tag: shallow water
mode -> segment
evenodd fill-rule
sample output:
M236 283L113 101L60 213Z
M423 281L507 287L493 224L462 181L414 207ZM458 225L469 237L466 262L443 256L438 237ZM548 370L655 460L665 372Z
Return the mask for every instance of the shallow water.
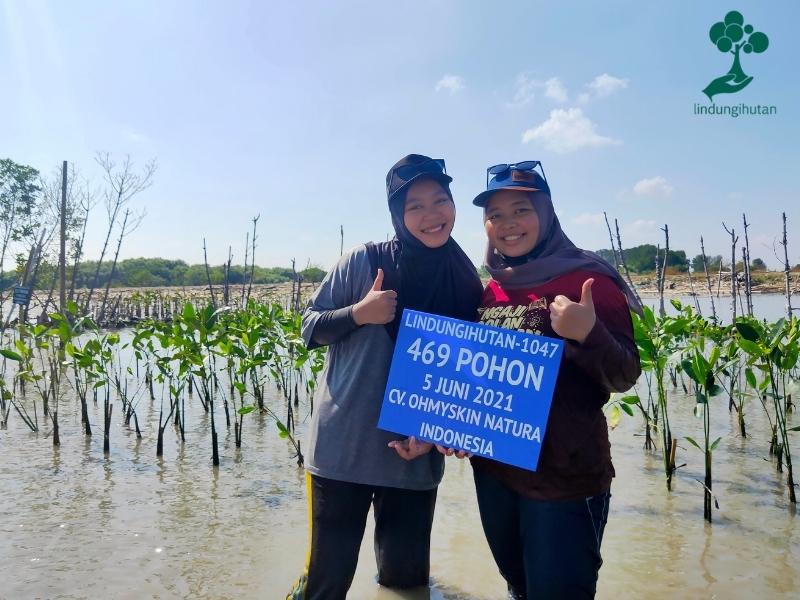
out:
M105 459L102 450L102 406L90 406L95 435L90 439L83 437L77 403L68 397L61 405L61 448L54 450L46 433L32 434L13 413L7 431L0 431L0 598L282 598L303 567L307 537L303 472L295 466L289 447L267 418L246 415L243 448L238 453L219 406L217 414L222 464L217 470L211 468L209 423L197 399L187 401L186 445L182 445L171 426L166 431L164 459L155 456L158 401L140 400L138 411L144 439L123 428L117 406L111 432L111 456ZM714 491L720 505L710 526L702 519L702 455L682 438L702 436L702 422L692 415L693 400L675 394L671 410L673 433L679 437L678 464L688 463L676 473L672 492L666 492L659 453L642 450L641 419L625 417L610 436L617 475L603 549L598 598L709 598L796 597L800 586L800 538L795 510L789 504L784 481L769 460L766 420L758 401L747 410L749 438L742 440L724 397L713 402L713 435L725 436L714 455ZM370 523L350 598L371 600L402 598L464 599L486 600L503 597L503 585L481 533L469 464L450 457L439 495L432 544L433 590L403 595L380 589L375 583ZM794 433L793 454L800 463L800 433ZM308 424L298 425L301 438Z

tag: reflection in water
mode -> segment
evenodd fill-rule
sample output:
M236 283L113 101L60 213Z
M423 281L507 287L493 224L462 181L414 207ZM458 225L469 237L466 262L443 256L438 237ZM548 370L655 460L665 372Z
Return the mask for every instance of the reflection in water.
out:
M236 450L232 433L226 434L221 406L218 413L221 466L212 468L208 419L197 398L186 398L186 445L170 424L165 433L164 457L155 457L159 402L143 398L138 408L143 439L122 429L121 418L114 416L110 458L102 453L102 406L89 405L95 436L83 437L78 403L67 397L60 408L62 447L53 449L50 438L28 432L14 417L0 436L0 598L281 598L301 570L306 552L307 536L303 473L296 468L291 449L277 434L273 422L253 415L245 418L244 448ZM702 519L703 456L683 439L686 435L701 438L702 422L692 416L693 398L672 397L671 422L679 441L678 462L687 464L676 473L673 493L666 492L659 452L644 450L640 418L626 418L610 436L617 475L603 549L604 560L598 591L599 598L710 598L795 597L800 586L800 536L795 510L789 507L784 476L776 473L767 451L767 427L761 406L753 401L747 409L749 439L743 441L722 397L713 401L712 437L725 436L714 454L714 493L721 504L710 527ZM360 600L418 599L445 600L486 600L502 598L504 588L482 535L469 463L450 458L439 494L432 543L433 588L398 594L376 586L371 521L365 536L351 597ZM800 434L794 435L795 453L800 458ZM789 426L800 423L795 413Z

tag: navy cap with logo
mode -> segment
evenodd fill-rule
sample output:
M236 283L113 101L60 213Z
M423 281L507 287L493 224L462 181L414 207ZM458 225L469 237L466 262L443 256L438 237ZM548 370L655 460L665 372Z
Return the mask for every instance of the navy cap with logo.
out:
M433 179L446 185L452 182L452 178L446 174L445 160L441 159L434 159L420 154L410 154L399 161L388 171L386 178L386 186L387 198L390 203L397 194L406 190L415 181L425 178Z
M484 207L493 193L504 189L535 192L543 192L550 196L549 186L545 178L543 169L539 161L525 161L520 163L495 165L487 169L487 189L474 198L473 205ZM537 166L542 170L541 175L535 170Z

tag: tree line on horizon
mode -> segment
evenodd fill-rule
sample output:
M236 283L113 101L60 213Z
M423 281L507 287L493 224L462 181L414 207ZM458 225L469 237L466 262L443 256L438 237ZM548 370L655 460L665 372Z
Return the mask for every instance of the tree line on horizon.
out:
M213 285L222 285L225 280L226 265L209 266L208 276L204 264L191 264L179 259L147 258L122 259L115 266L112 287L141 287L200 286L207 285L209 276ZM298 276L306 283L320 283L327 272L318 266L310 266L298 272L289 267L263 267L256 265L253 271L253 284L274 284L295 281ZM636 274L654 273L656 245L644 244L624 250L629 269ZM698 255L689 261L684 250L670 250L666 266L678 273L686 273L690 262L694 272L703 272L702 256ZM76 288L85 288L92 284L97 268L97 261L84 261L78 264L75 279ZM40 267L41 277L37 278L36 289L46 289L56 269L56 263L45 260ZM242 265L231 265L227 280L232 286L248 282L249 275ZM729 267L721 255L706 256L709 273L717 272L722 264L724 268ZM98 285L105 286L111 274L112 264L102 263L99 270ZM7 288L14 284L19 276L14 270L3 274L0 288ZM761 258L751 260L751 271L767 271L767 266ZM601 249L596 253L613 265L613 255L610 249ZM67 272L68 279L72 279L72 265ZM481 275L489 276L481 267Z
M624 250L625 260L630 271L639 274L655 273L656 268L655 259L658 248L651 244L644 244ZM666 267L675 272L684 273L688 272L690 263L692 271L700 273L704 271L702 254L698 254L690 260L684 250L670 250L666 260ZM730 269L730 260L726 262L721 255L706 255L706 266L710 274L719 271L721 265L725 268ZM767 271L767 264L760 258L753 258L749 267L753 271ZM595 252L611 264L614 265L614 255L611 249L600 249ZM738 271L742 270L742 262L738 261L736 267ZM663 248L659 255L663 262Z
M213 285L222 285L225 281L226 265L209 266L208 276L205 264L189 264L185 261L159 258L134 258L121 260L116 265L111 287L203 286L208 284L209 275ZM317 266L310 266L303 270L296 272L290 267L261 267L256 265L253 270L253 284L274 284L295 281L298 275L304 282L319 283L325 275L325 271ZM76 289L85 288L92 284L97 267L97 261L83 261L78 265L75 279ZM40 276L37 280L36 289L46 289L52 281L57 265L49 261L43 261L40 267ZM249 282L250 265L245 272L243 265L231 265L228 275L228 284L237 285ZM105 286L111 274L112 265L108 263L101 263L99 273L99 286ZM0 287L6 288L14 284L18 277L15 271L4 274ZM67 271L67 278L72 279L72 266Z

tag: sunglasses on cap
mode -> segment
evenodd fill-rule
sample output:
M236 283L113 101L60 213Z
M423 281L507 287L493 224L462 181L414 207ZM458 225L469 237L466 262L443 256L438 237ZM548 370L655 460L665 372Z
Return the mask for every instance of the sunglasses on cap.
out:
M445 163L444 159L433 159L425 157L425 159L418 162L409 162L393 168L387 177L387 194L390 199L395 196L395 194L409 185L414 181L425 176L430 176L438 180L442 180L447 182L452 181L451 176L447 175Z
M486 184L488 188L489 178L493 175L498 182L505 180L512 174L512 171L524 172L535 171L536 167L540 168L543 180L547 182L541 161L523 161L521 162L509 164L505 163L498 164L487 168L486 175Z

